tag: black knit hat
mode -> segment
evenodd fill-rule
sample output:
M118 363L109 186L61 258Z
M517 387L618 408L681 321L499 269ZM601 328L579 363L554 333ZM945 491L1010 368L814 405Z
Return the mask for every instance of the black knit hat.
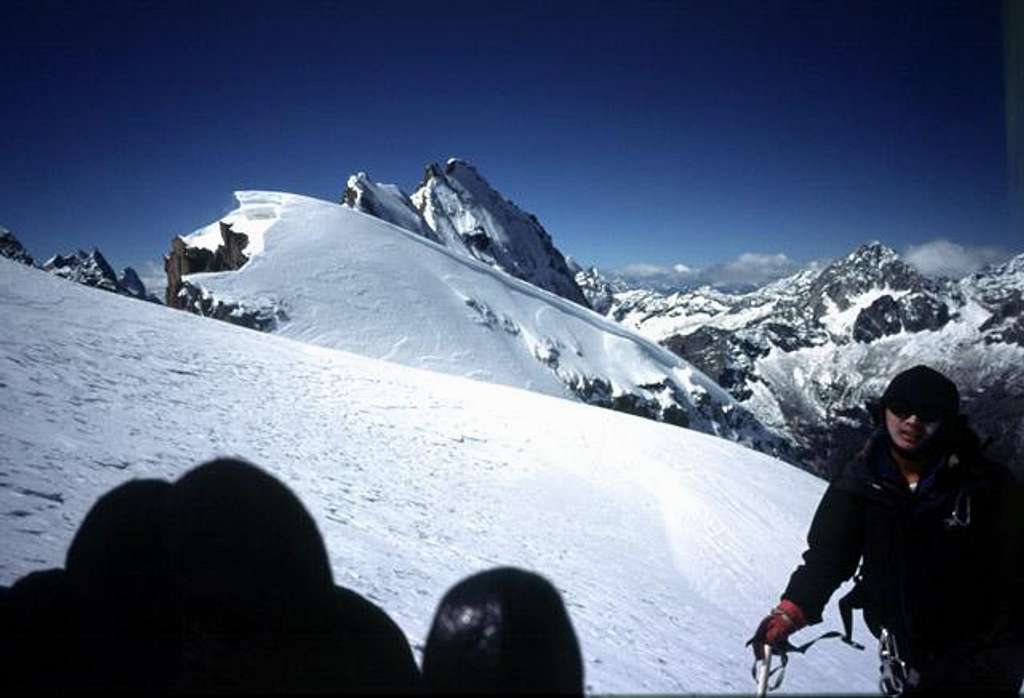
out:
M956 384L940 373L924 365L918 365L899 374L892 379L880 401L882 407L893 408L894 412L908 411L917 414L923 418L938 418L946 421L956 416L959 411L959 396Z

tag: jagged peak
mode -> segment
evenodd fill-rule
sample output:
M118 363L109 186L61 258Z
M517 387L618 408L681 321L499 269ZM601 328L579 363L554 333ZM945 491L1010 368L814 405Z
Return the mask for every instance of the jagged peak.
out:
M480 182L488 188L493 189L475 166L467 160L456 157L449 157L443 167L437 162L431 162L425 168L423 178L418 188L423 188L432 180L441 180L450 178L464 184L470 178Z
M60 267L96 266L106 275L116 279L116 275L106 259L97 247L93 247L87 252L81 248L69 255L55 254L43 264L43 268L47 270Z
M0 226L0 256L31 266L35 265L34 259L27 251L22 244L10 230Z
M874 263L889 263L900 259L898 253L890 247L877 240L873 240L858 247L847 256L846 260L854 262L862 260Z
M1018 271L1024 271L1024 252L1013 257L1005 263L1004 262L1003 268L1007 270Z
M453 157L446 161L444 170L446 174L451 174L461 169L467 170L479 176L479 173L476 167L467 160L461 158Z
M342 195L341 204L351 208L356 208L360 199L366 188L374 186L373 180L368 176L366 172L360 171L350 175L346 181L346 188Z
M125 266L122 270L119 280L123 283L129 283L133 284L137 283L142 284L141 280L134 268L130 266Z
M348 190L359 192L372 190L377 191L386 191L390 193L399 194L403 197L408 197L398 185L381 182L375 180L367 173L363 171L358 171L347 179L346 185Z
M424 173L418 188L421 189L428 184L431 180L440 178L443 176L444 172L440 165L434 161L426 165L424 169Z
M1024 253L1022 253L1012 257L999 265L994 265L992 269L994 273L1002 275L1002 274L1019 273L1024 272Z
M966 276L964 280L966 281L970 280L979 281L1009 276L1024 275L1024 252L1010 258L1002 262L989 264L975 272Z

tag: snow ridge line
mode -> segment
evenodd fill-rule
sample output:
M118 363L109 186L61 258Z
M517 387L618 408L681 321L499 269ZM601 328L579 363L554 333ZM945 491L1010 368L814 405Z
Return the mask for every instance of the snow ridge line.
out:
M265 195L307 199L320 205L336 207L347 212L370 219L375 223L388 226L416 243L442 253L471 271L489 275L503 284L511 290L537 300L545 302L599 330L625 340L634 342L652 357L677 369L691 371L705 382L703 387L713 393L716 399L735 407L740 407L735 399L697 368L686 364L672 352L644 337L608 320L594 311L580 306L549 291L540 288L477 260L457 254L445 246L399 226L366 213L314 197L284 192L269 192L254 190L234 192L241 205L236 212L242 213L246 204L240 198L248 195L261 196ZM278 220L287 203L283 202L278 213ZM274 227L272 222L266 231Z

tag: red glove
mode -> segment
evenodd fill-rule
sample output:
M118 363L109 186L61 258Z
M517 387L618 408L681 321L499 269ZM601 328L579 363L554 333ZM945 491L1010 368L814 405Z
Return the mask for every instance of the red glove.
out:
M781 648L785 646L790 635L806 626L806 616L800 607L784 598L777 607L766 617L760 623L752 639L754 652L757 659L763 659L763 646L767 644L774 648Z

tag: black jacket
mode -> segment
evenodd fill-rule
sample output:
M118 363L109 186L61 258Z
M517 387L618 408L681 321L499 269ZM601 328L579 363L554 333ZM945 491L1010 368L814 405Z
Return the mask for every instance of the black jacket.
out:
M826 491L811 525L804 562L793 574L783 597L799 605L811 623L820 622L823 608L840 584L854 575L860 565L860 580L854 592L857 607L863 607L865 620L876 638L883 626L896 635L902 656L915 666L924 667L1020 644L1022 582L1024 559L1021 490L1006 468L987 460L979 453L976 437L952 441L913 493L890 460L888 436L880 429Z

